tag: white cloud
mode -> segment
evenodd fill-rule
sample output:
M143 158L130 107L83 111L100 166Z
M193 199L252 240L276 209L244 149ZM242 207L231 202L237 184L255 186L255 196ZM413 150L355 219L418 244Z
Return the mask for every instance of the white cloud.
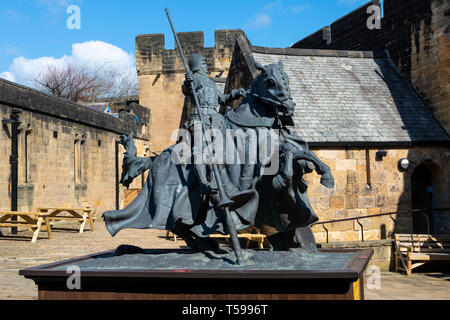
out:
M14 82L15 80L15 79L12 73L8 72L2 72L4 73L0 73L0 78Z
M246 25L247 28L250 29L260 29L269 26L272 22L272 18L268 14L262 13L264 14L260 14L253 19L249 21Z
M36 87L32 79L36 79L48 65L63 66L72 63L78 65L85 65L92 70L97 68L108 67L122 74L130 75L136 78L135 60L134 55L126 52L120 48L111 44L100 41L89 41L87 42L73 44L71 55L65 55L59 58L51 57L41 57L34 59L29 59L21 56L14 60L8 71L0 74L1 77L31 87Z
M93 67L97 67L106 64L112 66L117 70L122 72L127 71L131 68L134 68L135 59L133 54L127 53L119 47L100 41L91 41L87 42L72 45L72 58L75 63L85 63Z

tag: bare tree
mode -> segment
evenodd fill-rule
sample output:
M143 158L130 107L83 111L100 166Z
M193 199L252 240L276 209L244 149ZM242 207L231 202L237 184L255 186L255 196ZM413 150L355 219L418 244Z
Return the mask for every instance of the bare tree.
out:
M101 86L98 95L99 98L108 99L112 99L120 97L128 97L134 99L138 97L139 93L137 79L136 75L130 72L121 72L115 69L111 66L104 65L98 70L97 74L99 75L98 79L101 83Z
M112 99L120 97L129 97L136 98L138 95L138 87L135 75L130 72L126 73L122 73L116 70L111 66L103 65L93 69L84 64L78 64L70 63L61 67L53 65L47 65L43 71L34 81L40 89L53 95L59 97L75 102L82 101L94 102L99 99Z
M77 101L82 99L90 91L95 87L98 86L96 77L87 72L86 68L70 63L64 66L47 65L38 78L34 79L34 82L45 91L55 96L67 99L71 101Z

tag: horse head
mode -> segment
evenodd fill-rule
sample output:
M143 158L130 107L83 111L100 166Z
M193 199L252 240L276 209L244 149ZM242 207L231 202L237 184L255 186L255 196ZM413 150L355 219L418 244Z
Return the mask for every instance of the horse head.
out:
M277 63L264 66L255 61L255 66L257 70L261 71L255 79L252 84L249 91L249 95L256 97L264 103L264 104L276 109L278 111L282 112L284 116L290 117L294 114L295 104L292 98L287 74L285 73L282 61L281 60Z

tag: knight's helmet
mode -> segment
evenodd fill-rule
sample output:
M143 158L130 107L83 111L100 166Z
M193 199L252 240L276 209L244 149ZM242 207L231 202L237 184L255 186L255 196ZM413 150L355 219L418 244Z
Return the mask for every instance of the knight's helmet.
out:
M199 70L201 65L202 60L205 59L202 55L195 53L193 53L189 58L188 62L190 70L193 72L195 72Z

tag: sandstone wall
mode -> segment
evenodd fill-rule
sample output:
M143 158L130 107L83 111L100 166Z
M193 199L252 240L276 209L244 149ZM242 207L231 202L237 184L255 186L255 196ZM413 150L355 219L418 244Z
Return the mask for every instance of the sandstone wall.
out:
M331 190L320 185L320 176L314 173L304 176L309 185L308 194L312 205L321 221L341 219L390 212L403 212L411 209L411 177L415 168L421 164L425 164L433 173L433 189L434 199L433 208L449 208L449 197L450 173L447 169L450 149L441 147L413 147L409 149L385 149L388 155L381 161L376 161L376 155L377 149L370 149L366 158L366 149L324 149L314 150L320 159L329 165L335 179L335 188ZM412 217L410 213L395 215L396 223L388 216L365 219L360 220L364 227L364 240L372 240L387 239L394 231L400 233L412 231ZM326 224L329 234L329 242L350 241L361 240L360 226L355 220ZM318 242L326 242L326 232L320 224L313 227ZM406 172L401 172L398 168L398 161L403 158L409 159L410 165ZM444 213L442 218L436 216L436 220L448 225L448 213Z
M368 266L377 266L382 271L395 271L395 257L394 240L370 240L365 242L357 241L338 242L328 243L319 243L319 248L334 249L355 249L359 250L363 249L372 248L374 251L373 255L369 262Z
M414 26L414 33L411 34L411 42L414 44L411 49L411 80L413 85L424 98L426 103L430 106L433 113L450 135L450 1L440 1L431 1L431 21L421 20L418 24Z
M6 81L0 81L0 119L9 119L12 108L22 111L19 118L20 122L18 141L19 162L18 199L18 211L29 211L41 206L52 207L79 207L89 205L99 214L116 208L116 142L123 133L135 132L138 155L143 155L148 150L148 139L142 125L137 123L134 115L122 113L119 119L112 116L92 111L76 105ZM11 210L11 172L9 159L11 152L11 125L3 125L0 131L0 210ZM124 148L119 144L118 160L119 178L121 173L121 165ZM124 187L120 185L119 196L119 206L123 208ZM142 115L143 121L148 122L149 116L147 109L141 107ZM141 179L137 178L131 188L141 188Z

